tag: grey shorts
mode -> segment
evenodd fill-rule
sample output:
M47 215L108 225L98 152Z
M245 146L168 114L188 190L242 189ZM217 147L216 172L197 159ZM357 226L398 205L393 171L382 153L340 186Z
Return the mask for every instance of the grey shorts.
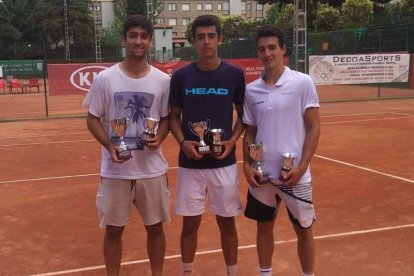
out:
M100 227L104 227L108 225L117 226L124 226L128 224L130 220L131 212L134 205L139 212L145 226L153 225L160 222L170 222L169 208L170 200L170 192L166 174L157 177L133 180L120 179L102 178L96 197L96 201L99 219L100 223Z

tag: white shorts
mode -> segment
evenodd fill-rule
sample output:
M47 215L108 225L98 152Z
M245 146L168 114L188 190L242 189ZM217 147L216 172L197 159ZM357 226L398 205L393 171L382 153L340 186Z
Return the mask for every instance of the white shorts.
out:
M226 167L210 169L191 169L179 167L177 175L177 186L175 206L175 211L178 215L185 216L194 216L203 214L206 198L208 198L209 206L211 213L224 217L232 217L242 213L242 204L240 198L238 172L237 165L234 164Z
M148 226L161 222L170 222L169 206L170 194L166 173L164 175L152 178L134 180L120 179L102 178L97 194L96 201L100 226L103 228L108 225L117 226L121 227L127 225L130 220L130 215L134 204L141 216L144 225Z

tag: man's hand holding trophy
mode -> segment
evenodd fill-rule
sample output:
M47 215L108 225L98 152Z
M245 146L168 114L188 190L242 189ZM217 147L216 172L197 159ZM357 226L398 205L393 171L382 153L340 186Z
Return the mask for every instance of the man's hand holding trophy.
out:
M159 142L156 136L156 126L159 124L160 120L155 118L147 117L145 117L143 121L144 126L144 130L142 134L142 139L143 141L149 149L154 149L158 148L160 143Z
M118 160L123 161L127 160L131 158L132 158L131 150L128 147L124 140L124 135L125 137L126 130L130 122L130 118L128 117L122 117L124 118L120 118L111 120L111 125L113 133L118 136L120 141L116 148L116 153Z
M247 145L248 150L250 158L253 160L251 166L257 173L254 178L257 183L261 185L268 183L272 183L268 175L264 173L264 172L261 166L261 161L263 153L263 144L261 141L260 143L252 144Z

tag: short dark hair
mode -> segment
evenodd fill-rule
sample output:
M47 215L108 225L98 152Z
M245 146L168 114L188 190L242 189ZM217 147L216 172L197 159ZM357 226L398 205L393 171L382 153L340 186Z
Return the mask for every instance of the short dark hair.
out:
M263 37L276 37L278 38L279 46L282 47L286 44L285 43L284 33L281 29L276 26L271 24L267 24L259 28L256 33L256 37L255 42L256 40L256 45L257 47L258 40Z
M127 33L130 29L135 27L139 27L143 29L152 37L153 35L153 30L154 30L152 22L147 18L145 16L139 15L130 15L125 21L123 25L123 36L126 37Z
M220 38L221 34L221 25L220 21L218 17L214 15L200 15L202 16L198 16L192 23L192 38L195 38L196 33L196 29L199 27L204 27L215 26L217 34Z

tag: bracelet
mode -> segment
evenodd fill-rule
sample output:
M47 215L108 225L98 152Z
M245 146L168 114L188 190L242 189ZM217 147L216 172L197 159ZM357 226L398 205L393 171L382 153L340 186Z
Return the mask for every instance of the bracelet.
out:
M183 138L179 143L181 149L184 142L185 142L185 138Z

